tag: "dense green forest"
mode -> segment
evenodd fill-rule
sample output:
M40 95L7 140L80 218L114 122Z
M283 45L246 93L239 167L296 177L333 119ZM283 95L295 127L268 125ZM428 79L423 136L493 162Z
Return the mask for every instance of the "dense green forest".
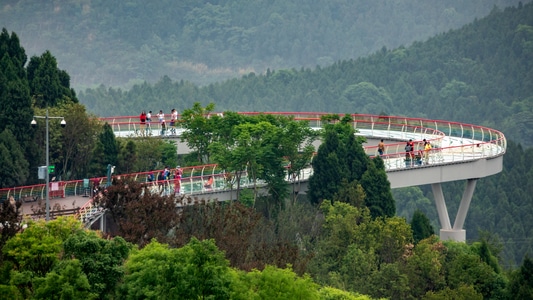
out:
M213 84L201 88L185 81L172 81L168 76L153 85L147 83L136 85L126 91L104 86L79 92L79 99L89 110L101 116L118 115L137 115L141 110L166 111L175 108L181 111L196 102L206 104L213 102L219 110L246 111L313 111L339 113L368 113L424 117L484 125L503 131L506 136L527 146L533 146L532 118L533 111L531 95L533 90L533 6L529 4L515 8L508 8L502 11L494 11L488 17L474 22L460 29L436 36L425 42L417 42L407 48L383 49L372 55L364 58L336 62L332 66L314 69L269 70L263 75L251 73L240 78Z
M422 40L468 23L485 16L496 6L502 8L518 4L520 0L451 0L367 1L363 0L267 1L234 0L223 1L190 0L177 2L169 0L146 1L142 0L119 1L85 0L39 1L5 0L0 3L0 25L17 33L30 56L39 55L47 49L57 57L60 67L69 70L74 88L92 87L102 83L116 87L146 80L153 83L164 75L178 81L184 79L200 85L241 76L250 72L262 74L268 69L282 69L331 65L335 61L366 56L385 46L390 49Z

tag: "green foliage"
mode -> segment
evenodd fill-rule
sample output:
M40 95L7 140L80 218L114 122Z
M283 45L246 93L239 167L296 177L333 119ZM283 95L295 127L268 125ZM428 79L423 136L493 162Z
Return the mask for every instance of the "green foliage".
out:
M317 285L312 280L309 276L298 277L292 270L290 267L284 269L280 269L272 266L266 266L262 271L254 270L246 274L244 279L249 287L251 291L255 291L250 299L320 299Z
M367 169L362 175L360 182L365 192L365 205L368 207L373 218L384 217L393 217L396 213L396 207L390 187L390 183L387 178L383 165L379 170L373 160L368 165ZM378 162L382 160L377 157Z
M319 293L320 299L327 300L371 300L371 298L367 296L363 295L356 294L338 289L330 287L322 287L324 288L320 288Z
M26 271L32 272L39 276L43 276L51 270L59 260L59 256L62 249L62 243L69 235L83 230L80 222L72 218L66 218L62 217L56 220L48 222L42 220L35 223L29 223L27 228L22 232L7 241L2 250L6 258L14 262L17 270L21 272Z
M213 112L215 106L212 102L204 108L199 102L195 102L192 108L184 110L181 116L181 124L186 131L181 135L181 141L186 143L190 149L196 150L198 157L198 161L205 164L210 162L208 148L209 145L212 141L218 116L214 116L214 118L209 118L209 114Z
M176 144L170 141L160 144L158 151L159 150L161 154L161 161L164 166L169 166L170 168L177 165L177 151Z
M323 142L318 149L317 154L313 159L312 163L313 169L313 174L309 180L309 193L311 202L317 204L326 199L332 199L334 195L338 190L343 178L351 181L349 175L350 170L347 167L352 165L345 160L346 156L346 146L343 142L342 137L337 131L342 127L347 127L340 123L335 126L330 125L326 127L322 138ZM346 133L353 136L353 130Z
M114 292L116 284L123 278L124 271L123 264L128 255L132 246L119 236L112 239L104 239L92 231L88 232L80 232L69 236L64 242L64 257L77 259L84 274L86 274L91 293L97 295L100 300Z
M199 241L194 238L185 246L178 249L170 249L165 245L153 241L141 250L132 252L125 265L126 271L124 282L120 288L120 297L126 299L185 299L200 298L227 299L230 293L231 278L227 262L223 253L219 251L213 240Z
M370 217L367 208L356 208L345 203L337 202L332 205L330 201L323 201L321 205L321 209L325 215L322 238L317 245L317 253L310 263L309 269L318 283L325 284L329 283L330 272L338 271L341 268L342 260L349 248L356 238L357 227L359 224L368 222Z
M119 149L117 141L114 134L113 130L109 124L105 123L103 127L103 130L99 137L99 141L103 146L103 151L99 153L95 153L95 155L101 155L106 167L107 164L116 165L118 160Z
M97 299L97 295L90 292L91 287L87 278L82 270L81 263L77 260L66 260L59 265L55 270L48 273L46 275L42 280L35 280L35 286L34 299Z
M362 208L365 204L365 192L362 186L356 181L348 183L346 179L342 179L342 182L338 192L333 196L333 203L338 201L346 203L358 208Z
M253 207L255 203L254 197L254 193L252 190L248 189L243 189L239 191L239 197L238 195L239 202L246 206L247 207Z
M58 69L56 60L49 51L45 51L40 57L34 56L30 59L27 68L27 75L32 95L37 95L36 99L35 106L41 108L57 106L59 103L78 102L75 93L70 87L70 76L64 71Z
M457 288L462 284L472 285L476 291L482 294L484 298L504 298L507 281L505 277L498 273L489 265L485 262L476 247L460 243L447 242L448 253L446 267L447 281L449 288Z
M131 139L125 140L125 144L118 140L119 145L118 166L120 173L128 174L137 171L141 170L135 170L133 168L137 162L137 158L136 156L137 152L136 145Z
M349 115L345 115L340 122L333 124L326 124L322 142L313 161L313 174L309 180L309 194L311 203L319 203L325 199L337 199L360 206L360 200L364 199L364 204L369 208L373 218L384 216L391 217L395 215L396 209L383 163L381 159L370 160L362 148L362 142L355 137L355 132L351 125L352 121ZM356 194L346 195L347 183L353 181L352 185L360 184L363 190Z
M429 237L435 233L433 228L430 223L429 219L420 211L416 210L414 213L410 224L413 232L413 237L415 244L424 239Z
M0 133L0 165L3 165L0 169L0 187L8 187L19 186L26 182L29 176L29 165L27 160L25 159L23 150L9 129L6 129Z
M427 300L471 300L469 299L475 300L479 300L484 299L482 294L476 291L472 286L468 285L462 285L456 289L452 289L448 287L444 289L437 291L430 291L424 295L422 299Z
M510 298L515 299L527 299L533 297L533 262L527 255L519 269L513 271L510 277L509 288L509 294Z
M415 245L411 252L407 252L406 263L404 269L404 273L409 277L409 285L410 295L416 298L424 295L429 291L440 290L446 287L445 269L446 257L446 247L440 242L436 236L432 236L429 238L421 241Z

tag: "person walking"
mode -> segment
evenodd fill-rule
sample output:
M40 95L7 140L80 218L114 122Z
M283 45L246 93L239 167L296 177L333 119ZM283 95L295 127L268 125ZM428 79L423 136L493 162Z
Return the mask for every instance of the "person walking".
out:
M384 154L385 148L384 140L382 139L381 139L378 145L378 152L381 157Z

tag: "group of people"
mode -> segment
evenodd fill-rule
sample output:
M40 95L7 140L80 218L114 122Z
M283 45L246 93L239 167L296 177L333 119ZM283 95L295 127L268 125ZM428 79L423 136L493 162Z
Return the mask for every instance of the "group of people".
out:
M142 111L139 117L141 130L141 135L145 135L145 128L151 129L152 115L152 110L147 113L144 111ZM156 115L158 119L161 131L160 132L161 135L165 135L167 129L165 115L161 109ZM178 117L178 113L176 109L172 109L170 115L170 129L175 135L175 128L177 125Z
M406 160L413 161L416 159L421 161L424 157L424 163L429 165L429 155L432 148L431 144L427 139L423 139L422 151L421 149L415 156L415 142L411 139L406 142L405 148L404 148L406 156ZM380 156L384 155L385 151L385 146L384 141L382 138L378 144L378 152Z
M181 182L183 171L179 165L175 169L173 175L167 165L164 170L160 172L156 180L154 173L154 171L152 171L148 174L147 179L148 182L156 182L160 186L164 186L166 182L170 183L170 180L173 180L174 188L174 195L179 195L181 190ZM209 176L207 181L203 184L205 189L212 189L214 182L213 176Z
M181 185L181 180L183 172L179 165L174 169L174 174L171 174L170 170L168 166L166 166L164 170L158 175L157 180L156 180L153 169L148 175L147 178L148 183L149 182L154 182L154 181L160 186L166 185L165 184L165 182L169 182L172 178L173 179L174 187L174 193L175 195L180 193Z
M423 158L425 164L429 164L429 154L432 148L431 144L428 140L424 139L423 138L422 150L419 150L419 151L416 156L414 152L415 150L415 145L411 138L406 144L405 148L406 154L406 159L414 160L416 158L421 160Z

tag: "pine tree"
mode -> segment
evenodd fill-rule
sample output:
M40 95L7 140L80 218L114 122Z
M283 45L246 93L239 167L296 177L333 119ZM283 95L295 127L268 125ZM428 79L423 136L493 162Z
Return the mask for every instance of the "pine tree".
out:
M118 161L119 148L116 140L115 135L111 127L108 123L105 123L103 127L103 131L100 135L100 141L103 146L103 153L97 154L98 155L102 155L104 159L102 160L107 164L116 165Z
M394 199L391 192L390 183L388 180L387 175L384 169L378 169L372 160L368 165L368 167L361 179L361 184L365 190L366 196L365 201L366 205L370 210L372 218L385 217L393 217L396 213L396 208Z

